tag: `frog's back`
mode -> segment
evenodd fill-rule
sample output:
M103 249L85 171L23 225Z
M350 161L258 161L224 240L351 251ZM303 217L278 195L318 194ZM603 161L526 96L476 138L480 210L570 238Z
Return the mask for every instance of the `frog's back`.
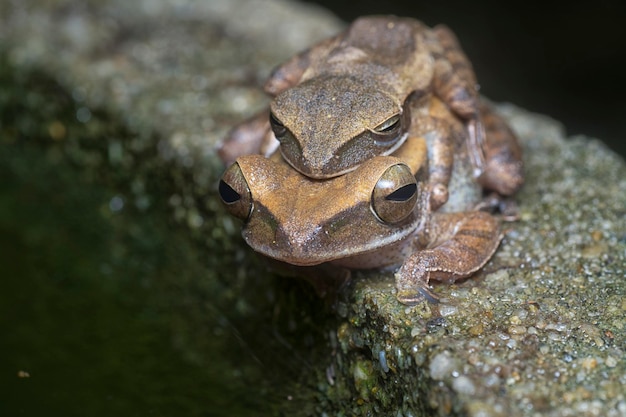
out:
M432 39L431 29L415 19L390 16L371 16L357 19L337 41L334 45L324 51L325 56L313 61L301 80L330 75L348 75L359 78L360 82L383 91L402 102L413 91L425 88L431 83L434 71L433 62L428 44Z
M407 18L401 18L393 16L369 16L357 19L347 31L343 44L363 50L369 55L389 66L405 65L415 53L422 49L423 35L430 29L418 20Z

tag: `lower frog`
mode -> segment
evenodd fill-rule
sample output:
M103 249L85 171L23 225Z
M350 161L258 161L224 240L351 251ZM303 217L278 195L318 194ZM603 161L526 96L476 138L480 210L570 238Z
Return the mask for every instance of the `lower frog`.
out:
M239 157L224 173L219 185L220 198L231 213L244 221L243 238L254 250L268 257L297 267L310 277L312 267L335 268L342 271L377 268L399 268L395 274L398 301L405 304L414 304L424 299L437 300L429 286L430 279L449 282L467 277L483 267L495 252L503 236L498 218L489 212L478 210L486 189L509 195L521 186L521 154L515 138L502 119L487 107L482 105L480 119L485 128L485 137L480 152L484 169L481 177L474 176L476 165L474 150L463 134L465 127L461 119L452 117L450 127L454 157L449 184L449 197L444 204L434 203L429 185L433 155L429 147L432 137L411 132L401 146L390 155L373 156L345 174L326 179L313 179L294 169L278 151L268 157L256 154ZM423 107L435 114L450 111L439 99L430 97Z

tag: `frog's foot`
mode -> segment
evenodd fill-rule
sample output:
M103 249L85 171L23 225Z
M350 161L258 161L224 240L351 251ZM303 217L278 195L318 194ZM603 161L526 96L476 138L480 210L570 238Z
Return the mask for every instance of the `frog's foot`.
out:
M483 173L477 180L488 189L496 191L502 195L508 196L513 194L523 185L524 179L522 162L519 160L511 160L512 156L508 149L502 148L489 151Z
M406 262L395 275L397 292L396 296L399 302L406 305L415 305L425 300L432 303L439 303L439 297L430 290L428 283L428 272L424 265L416 266ZM420 272L426 272L421 275Z
M498 220L487 212L477 211L464 213L434 213L431 228L431 246L425 249L416 251L409 256L396 274L397 297L400 302L406 304L414 304L424 299L437 299L428 289L428 283L431 278L448 283L467 277L481 268L491 257L497 248L502 237Z
M217 152L220 158L225 165L229 165L235 162L238 157L251 154L260 154L268 156L277 148L279 144L270 128L269 117L269 109L265 109L243 122L233 128L227 135L218 147Z
M515 221L520 219L519 211L519 207L516 201L512 198L508 197L504 197L497 193L493 192L486 195L481 202L474 206L474 211L486 211L492 213L499 213L502 220L507 221Z

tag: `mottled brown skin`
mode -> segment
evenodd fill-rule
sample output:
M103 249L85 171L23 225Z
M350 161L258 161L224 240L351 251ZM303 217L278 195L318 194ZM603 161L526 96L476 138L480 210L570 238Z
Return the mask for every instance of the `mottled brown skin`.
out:
M429 181L431 154L427 137L410 134L404 144L390 156L374 156L349 173L325 180L312 179L293 169L277 151L269 158L262 155L241 156L224 174L220 188L223 200L231 212L245 221L243 232L244 239L254 250L273 259L302 268L302 274L311 278L310 267L323 264L325 273L332 266L342 269L363 269L401 266L395 276L398 300L406 304L413 304L425 298L435 300L429 289L429 279L451 282L470 275L482 267L491 257L497 248L502 236L498 219L487 212L472 210L481 200L482 186L472 176L474 165L468 143L458 133L451 136L456 139L452 144L456 156L451 174L449 201L434 209ZM514 140L497 115L489 113L485 145L493 145L496 150L504 142ZM385 197L410 184L415 184L414 192L390 203ZM522 183L514 176L515 184L510 184L510 175L501 180L507 189L514 189ZM435 113L446 107L436 99L432 99L431 111ZM451 128L455 134L463 130L462 121L457 121ZM483 155L500 155L487 146Z
M430 186L434 203L443 204L447 198L447 187L454 154L450 147L449 120L444 119L431 120L423 105L433 96L439 98L449 110L449 117L461 119L465 125L464 134L477 154L481 149L484 138L480 118L480 102L473 70L452 32L443 25L432 29L413 19L388 16L358 18L345 32L317 44L276 68L265 84L265 91L274 98L269 109L234 129L220 149L220 155L226 163L232 163L238 157L253 149L268 155L280 144L280 151L287 162L306 176L321 179L344 174L374 156L390 154L402 144L409 130L429 131L436 137L429 145L432 153ZM401 120L395 130L383 132L396 117ZM477 175L482 174L481 155L475 154ZM413 118L412 113L421 113L423 118ZM270 125L270 111L275 125ZM410 119L419 126L409 126Z
M513 134L503 121L477 96L473 72L451 33L444 27L429 29L412 19L360 18L344 33L312 47L277 69L265 87L275 97L271 107L274 131L288 130L276 151L265 113L236 128L220 151L225 162L236 161L225 173L220 184L221 197L231 213L244 220L243 238L255 250L278 261L299 267L304 273L312 267L355 269L400 267L395 276L398 300L411 305L425 298L435 300L429 289L430 279L449 282L472 275L490 259L502 238L498 219L487 212L477 211L484 188L505 196L513 194L523 183L521 152ZM400 139L383 141L386 147L373 148L367 140L391 132ZM374 129L392 118L393 129ZM358 99L364 94L377 100Z

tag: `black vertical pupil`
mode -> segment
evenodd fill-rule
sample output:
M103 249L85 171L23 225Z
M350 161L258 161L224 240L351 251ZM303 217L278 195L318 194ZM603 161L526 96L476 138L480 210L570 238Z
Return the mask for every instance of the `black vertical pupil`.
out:
M227 204L231 204L236 202L240 200L241 198L240 194L234 190L231 186L222 180L220 180L218 189L221 199Z
M417 191L417 184L413 183L405 185L394 191L388 195L385 199L391 201L406 201L410 199Z

